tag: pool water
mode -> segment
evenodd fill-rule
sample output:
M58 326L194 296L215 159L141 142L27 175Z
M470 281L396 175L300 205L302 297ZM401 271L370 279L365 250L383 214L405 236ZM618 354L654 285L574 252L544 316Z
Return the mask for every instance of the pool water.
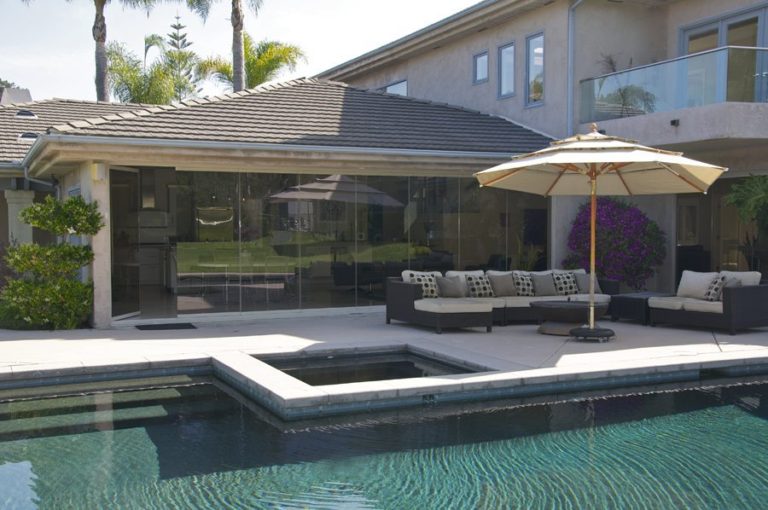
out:
M340 384L359 382L415 378L453 374L469 373L473 370L443 361L409 352L393 352L362 355L296 357L265 359L264 362L312 386Z
M490 410L429 418L427 412L392 415L389 419L361 420L359 425L307 427L289 431L262 418L214 384L187 385L0 403L0 508L109 508L132 509L179 508L337 508L349 509L644 508L764 508L768 497L768 384L757 384Z

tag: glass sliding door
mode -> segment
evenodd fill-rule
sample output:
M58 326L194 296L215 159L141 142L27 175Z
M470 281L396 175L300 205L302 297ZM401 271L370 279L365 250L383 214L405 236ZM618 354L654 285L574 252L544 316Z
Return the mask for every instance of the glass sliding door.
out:
M110 170L110 210L112 241L112 315L116 318L126 318L140 315L140 289L139 236L138 213L140 206L139 183L139 170L116 170Z
M239 254L240 240L239 224L240 218L239 174L233 173L199 172L179 172L176 187L176 220L179 225L179 233L173 252L178 314L229 312L240 312L241 267Z

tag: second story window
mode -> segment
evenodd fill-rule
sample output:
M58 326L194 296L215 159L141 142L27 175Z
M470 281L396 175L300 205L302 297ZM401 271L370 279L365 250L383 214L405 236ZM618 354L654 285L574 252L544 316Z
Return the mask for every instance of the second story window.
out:
M473 83L476 84L484 83L488 81L488 67L489 63L488 56L488 52L486 51L473 57Z
M544 34L538 34L527 38L526 44L526 105L534 105L542 103L544 99Z
M514 70L515 66L515 45L512 43L499 48L499 97L508 97L514 95L515 91L515 74Z
M384 88L384 91L387 93L405 96L409 95L408 94L407 80L403 80L389 85Z

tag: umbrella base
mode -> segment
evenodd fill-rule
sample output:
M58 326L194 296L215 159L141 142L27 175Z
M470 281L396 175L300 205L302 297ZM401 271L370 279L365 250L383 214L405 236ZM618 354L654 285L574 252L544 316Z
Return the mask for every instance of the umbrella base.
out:
M584 341L591 341L606 342L615 336L615 332L613 330L606 328L590 328L587 326L582 326L580 327L571 329L570 334L575 340Z

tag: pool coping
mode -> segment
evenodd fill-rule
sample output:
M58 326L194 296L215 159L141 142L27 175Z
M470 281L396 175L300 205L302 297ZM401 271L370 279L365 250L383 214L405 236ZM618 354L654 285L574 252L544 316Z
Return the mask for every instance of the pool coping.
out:
M234 350L209 354L150 355L124 359L19 365L0 367L0 390L75 383L175 375L213 375L284 420L292 421L340 415L463 402L476 402L597 390L763 374L768 374L768 357L763 353L740 352L696 355L696 361L684 362L673 360L614 361L607 367L582 366L537 368L525 367L499 359L446 346L425 345L417 342L383 344L361 347L340 346L331 348L267 353L257 350ZM326 354L344 355L395 351L400 349L487 371L471 373L312 387L261 361L257 357L297 355L314 356Z

